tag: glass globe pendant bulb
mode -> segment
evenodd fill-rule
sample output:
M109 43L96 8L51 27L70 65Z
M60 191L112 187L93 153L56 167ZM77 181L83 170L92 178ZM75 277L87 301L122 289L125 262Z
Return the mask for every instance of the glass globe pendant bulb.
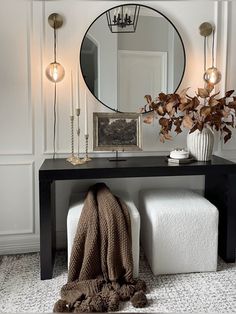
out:
M60 63L56 62L53 62L48 65L46 69L46 75L49 80L55 83L59 82L64 78L65 72L64 68L63 67Z
M216 84L220 82L221 78L221 72L215 67L211 67L209 68L208 68L204 74L203 79L204 77L204 79L207 83L215 85Z

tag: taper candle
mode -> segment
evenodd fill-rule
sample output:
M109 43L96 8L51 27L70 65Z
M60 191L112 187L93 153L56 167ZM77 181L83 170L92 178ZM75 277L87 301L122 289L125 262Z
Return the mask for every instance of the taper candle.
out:
M76 109L79 109L80 107L80 87L79 80L80 82L79 77L79 72L80 74L79 70L79 66L78 64L77 71L77 77L76 75L77 79L76 85L77 93L77 98L76 105Z
M74 116L74 104L73 89L73 74L71 70L71 110L70 115L73 116Z
M85 135L89 134L88 133L88 115L87 100L87 92L85 87L85 95L84 99L85 109Z

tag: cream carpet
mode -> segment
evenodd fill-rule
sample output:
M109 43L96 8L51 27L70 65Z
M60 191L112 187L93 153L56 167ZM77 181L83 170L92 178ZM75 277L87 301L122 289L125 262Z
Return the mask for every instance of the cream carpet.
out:
M193 312L197 313L204 312L208 312L229 313L236 312L236 264L227 264L222 261L219 261L217 272L188 274L153 276L147 263L143 255L141 255L140 266L140 277L145 280L149 288L147 296L149 301L148 307L141 309L136 309L128 302L121 305L121 311L128 312L173 312L171 313ZM58 299L60 288L66 281L67 275L67 263L65 253L62 252L57 254L53 280L40 281L39 276L39 254L29 254L0 257L0 312L52 312L54 302Z

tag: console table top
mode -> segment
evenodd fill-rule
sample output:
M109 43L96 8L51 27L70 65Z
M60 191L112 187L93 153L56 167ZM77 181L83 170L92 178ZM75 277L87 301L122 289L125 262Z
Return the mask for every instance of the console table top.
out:
M99 178L132 177L164 176L187 175L195 175L223 173L236 173L236 163L230 161L226 159L213 155L211 161L205 162L201 162L197 161L189 164L171 164L166 161L166 156L142 156L138 157L124 157L125 161L109 161L109 158L105 157L97 157L82 165L78 165L74 166L64 159L45 159L39 171L39 180L55 180Z

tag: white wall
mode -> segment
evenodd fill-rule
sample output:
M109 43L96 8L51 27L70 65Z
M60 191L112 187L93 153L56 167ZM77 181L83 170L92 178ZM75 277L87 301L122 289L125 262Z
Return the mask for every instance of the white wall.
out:
M39 250L38 170L44 159L52 157L53 105L53 84L46 79L44 73L46 67L53 57L53 32L47 22L47 17L54 12L62 14L65 20L63 27L58 31L58 61L64 65L66 72L65 79L58 84L58 98L57 157L66 157L70 151L69 104L70 94L70 68L76 69L78 65L79 48L84 34L91 22L105 10L124 1L97 1L61 0L50 1L2 0L0 4L0 164L0 253L12 253ZM199 35L198 28L203 21L215 22L217 33L217 63L227 81L227 86L222 82L220 89L236 87L235 65L235 57L236 40L232 33L235 26L234 16L236 12L236 4L225 1L138 1L151 6L167 15L177 27L183 39L187 56L186 72L180 89L190 86L195 90L203 85L202 79L203 57L203 38ZM201 177L171 178L120 179L105 181L113 188L117 188L122 184L136 198L138 189L142 187L159 186L165 187L176 186L188 187L203 190L205 180ZM93 181L82 182L57 182L57 217L58 245L62 247L65 240L65 219L70 191L86 189ZM143 126L144 150L141 154L165 154L175 146L186 146L186 134L182 134L170 142L163 144L159 143L157 126ZM92 151L92 111L108 111L88 93L90 148ZM226 145L216 145L216 152L236 160L235 137ZM80 147L84 152L84 84L80 75L81 125L81 134ZM229 30L225 27L229 15ZM13 22L9 24L9 16ZM99 156L105 154L92 154Z

